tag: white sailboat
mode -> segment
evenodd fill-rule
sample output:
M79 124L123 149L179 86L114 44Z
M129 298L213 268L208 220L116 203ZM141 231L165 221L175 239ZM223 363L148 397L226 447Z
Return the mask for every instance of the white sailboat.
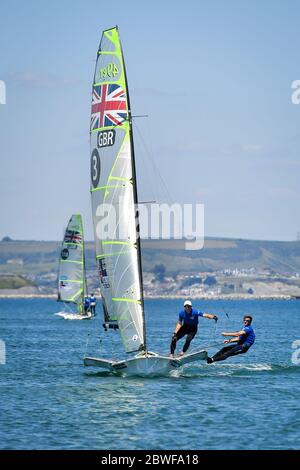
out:
M121 361L92 357L84 357L84 365L104 368L121 374L149 376L154 375L164 375L185 364L198 360L206 360L207 351L201 351L178 358L172 358L148 351L144 310L143 286L139 232L137 189L131 113L124 61L118 29L115 27L103 32L97 56L93 85L90 135L91 155L91 188L92 210L96 248L96 255L104 313L105 329L118 328L126 353L136 353L133 357Z
M82 218L80 214L75 214L70 217L64 236L60 253L59 262L58 285L58 301L63 303L66 311L62 311L54 314L68 320L82 320L91 318L91 313L84 314L84 299L87 294L87 286L85 269L84 240ZM77 312L67 308L67 306L76 306Z

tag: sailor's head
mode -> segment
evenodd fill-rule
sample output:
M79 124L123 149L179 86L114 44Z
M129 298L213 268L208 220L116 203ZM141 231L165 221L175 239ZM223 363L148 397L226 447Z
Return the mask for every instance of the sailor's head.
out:
M248 315L246 315L243 317L243 321L246 325L250 325L252 321L252 316Z
M91 296L94 296L94 293L91 293Z
M192 305L191 301L187 300L184 302L184 307L186 311L190 311L192 309Z

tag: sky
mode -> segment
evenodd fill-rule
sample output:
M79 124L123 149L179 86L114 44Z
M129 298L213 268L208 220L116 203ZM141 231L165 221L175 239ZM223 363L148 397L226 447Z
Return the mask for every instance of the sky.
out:
M102 31L117 24L120 31L127 72L132 114L149 116L135 119L134 128L139 199L163 202L205 204L205 236L295 241L300 230L300 105L292 102L292 82L300 79L300 1L232 0L141 1L47 0L2 0L0 8L0 80L6 85L6 104L0 104L0 237L9 236L15 239L60 240L71 213L83 214L87 239L93 239L89 188L90 170L89 128L91 91L96 55Z

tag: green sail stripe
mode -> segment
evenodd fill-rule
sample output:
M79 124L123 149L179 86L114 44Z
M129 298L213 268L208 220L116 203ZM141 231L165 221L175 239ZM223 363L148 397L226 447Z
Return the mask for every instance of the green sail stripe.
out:
M127 182L132 184L132 179L131 179L120 177L109 176L108 181L112 180L121 181Z
M69 299L72 300L72 301L77 303L76 300L78 299L76 299L77 297L82 295L83 291L81 290L77 292L74 296Z
M102 54L106 55L104 54L111 55L117 55L118 57L119 53L118 52L112 51L98 51L98 54Z
M125 245L136 248L136 244L130 242L116 241L102 241L102 244L105 245Z
M102 80L104 81L94 83L93 86L93 87L105 85L109 85L113 83L114 84L119 84L120 86L120 81L115 81L109 80L111 81L106 81ZM111 126L112 128L117 127L115 126ZM109 127L108 125L107 128Z
M136 299L128 298L112 298L112 301L117 302L129 302L134 303L141 304L141 301Z
M122 255L130 253L130 251L120 251L122 252L109 253L101 255L97 255L96 258L97 259L101 259L112 256Z
M116 188L120 187L118 188L124 187L124 185L106 185L104 186L99 187L95 188L92 188L90 191L91 193L99 190L104 190L108 188L111 189Z
M78 297L81 297L83 293L83 289L81 288L79 288L72 297L70 297L66 300L75 302L79 300L81 301L83 299L79 298L78 300Z
M103 31L104 36L114 43L114 45L116 45L115 42L115 33L114 35L116 28L117 27L113 27Z
M78 283L82 283L82 280L76 280L66 279L68 280L64 279L59 279L59 282L65 282Z
M61 263L72 263L83 264L83 261L69 260L61 260Z
M127 121L125 119L121 124L113 126L109 126L97 128L90 131L90 133L94 133L99 131L113 129L120 128L124 128Z

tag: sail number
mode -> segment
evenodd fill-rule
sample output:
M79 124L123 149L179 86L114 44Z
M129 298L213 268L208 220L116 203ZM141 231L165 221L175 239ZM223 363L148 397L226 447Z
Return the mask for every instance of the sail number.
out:
M97 137L97 146L98 148L103 147L110 146L114 145L115 141L115 135L116 133L114 129L113 129L106 131L102 131L98 132Z
M119 74L119 71L117 66L113 63L110 63L105 67L100 68L100 79L104 80L105 79L108 77L114 77Z
M100 161L100 157L99 153L97 149L94 149L91 156L91 179L92 185L95 189L97 187L99 182L100 176L100 167L101 169Z

